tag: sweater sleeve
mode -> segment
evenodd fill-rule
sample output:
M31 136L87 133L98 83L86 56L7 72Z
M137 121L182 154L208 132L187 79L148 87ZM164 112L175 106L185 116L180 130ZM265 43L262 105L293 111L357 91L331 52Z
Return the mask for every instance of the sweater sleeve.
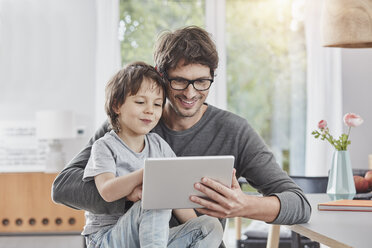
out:
M238 132L239 148L239 154L237 164L237 176L245 177L250 184L265 196L269 196L273 195L277 196L280 201L280 211L277 217L271 224L289 224L304 223L309 220L311 213L311 207L303 192L277 163L272 153L268 148L262 139L248 123L246 124L240 127Z
M121 199L117 201L109 203L102 199L95 185L94 181L84 182L83 180L84 168L86 167L91 151L93 143L107 132L109 131L107 120L96 132L94 136L89 141L85 148L58 174L52 185L52 198L54 202L63 204L76 209L83 209L95 214L115 214L124 213L125 207L125 200Z

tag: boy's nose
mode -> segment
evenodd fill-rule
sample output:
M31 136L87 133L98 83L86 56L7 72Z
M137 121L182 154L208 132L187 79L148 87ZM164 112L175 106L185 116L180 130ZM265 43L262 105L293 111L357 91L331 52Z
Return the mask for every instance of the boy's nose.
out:
M145 112L148 113L152 114L153 113L153 109L154 109L152 104L147 104L146 107Z

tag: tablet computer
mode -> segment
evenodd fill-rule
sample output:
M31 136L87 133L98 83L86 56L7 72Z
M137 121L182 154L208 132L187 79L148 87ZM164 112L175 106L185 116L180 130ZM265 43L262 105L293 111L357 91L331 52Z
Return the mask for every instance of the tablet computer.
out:
M234 156L190 156L186 157L158 158L149 158L145 160L143 180L142 199L142 209L168 209L191 208L200 208L201 206L190 201L189 198L192 195L206 197L204 194L194 189L194 184L202 179L202 177L207 177L216 180L231 188L233 165L234 167Z

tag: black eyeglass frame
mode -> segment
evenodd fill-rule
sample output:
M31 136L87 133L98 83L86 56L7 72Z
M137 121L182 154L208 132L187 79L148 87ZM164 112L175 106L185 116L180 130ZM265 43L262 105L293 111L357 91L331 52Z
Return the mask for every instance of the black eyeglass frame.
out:
M166 75L166 79L167 79L169 83L171 88L174 90L182 91L188 88L190 84L192 85L195 90L200 91L204 91L209 90L211 86L214 81L214 79L205 79L201 78L193 80L189 80L184 78L168 78ZM177 89L172 87L172 81L174 81L175 80L183 80L188 82L188 84L184 87L186 88L181 89ZM200 90L195 87L194 83L202 80L206 80L210 82L209 86L206 89Z

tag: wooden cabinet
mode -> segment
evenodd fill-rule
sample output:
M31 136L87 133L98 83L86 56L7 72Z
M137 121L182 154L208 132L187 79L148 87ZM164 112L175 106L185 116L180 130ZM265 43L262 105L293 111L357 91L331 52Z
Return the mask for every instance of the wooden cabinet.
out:
M52 183L57 174L48 174L39 172L37 173L0 173L0 232L5 233L34 232L81 232L85 223L84 211L80 210L75 210L66 206L54 203L51 198L51 189Z

